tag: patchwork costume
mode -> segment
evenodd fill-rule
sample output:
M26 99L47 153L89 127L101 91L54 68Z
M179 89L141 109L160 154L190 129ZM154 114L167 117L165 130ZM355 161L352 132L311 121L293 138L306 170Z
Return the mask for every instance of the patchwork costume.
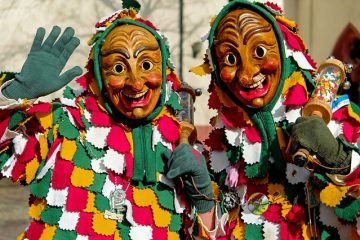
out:
M191 70L195 73L202 75L211 73L209 107L217 111L217 115L210 122L214 127L205 143L210 149L210 167L220 187L220 197L223 211L230 216L224 227L227 234L222 239L314 239L359 239L360 231L359 227L360 219L359 215L360 203L358 188L359 180L359 132L360 122L358 106L350 102L347 96L337 96L332 105L332 119L328 125L336 144L349 155L330 164L322 163L330 168L315 166L312 171L294 164L289 153L288 144L290 138L297 134L294 129L301 124L299 120L304 106L308 101L315 87L312 77L316 66L308 55L303 41L297 33L296 24L283 16L280 8L274 4L268 3L264 4L251 1L235 0L227 4L211 22L211 27L208 37L209 45L204 64ZM266 99L265 90L271 92L271 84L278 84L271 99ZM260 69L256 76L251 76L253 83L245 76L253 69ZM329 177L334 173L343 176L341 184ZM315 136L316 128L307 128L302 133ZM305 117L301 120L322 121L319 117ZM272 32L277 43L267 37L261 37ZM281 69L277 79L271 77ZM331 138L323 140L324 144L330 143ZM269 55L277 49L279 54Z
M163 37L151 23L138 17L134 8L117 12L96 24L97 31L89 43L93 46L87 66L87 72L76 80L80 87L76 89L66 87L61 97L51 102L35 102L21 97L17 100L9 99L2 96L0 133L1 137L0 176L8 178L23 185L30 185L29 213L31 220L28 228L18 239L38 240L43 239L124 239L172 239L189 239L198 233L193 231L194 225L201 224L196 207L202 204L191 204L186 193L175 191L175 182L165 176L169 168L164 152L172 152L177 146L180 133L180 125L173 112L180 109L178 96L175 92L180 84L173 70L168 49ZM154 110L147 117L138 119L128 119L117 111L106 92L101 71L101 47L108 34L115 28L123 25L136 26L150 32L158 42L162 59L161 94ZM6 87L16 83L25 74L1 73L3 92L12 93ZM197 159L200 167L203 159L198 150L188 147L191 157ZM206 176L209 180L206 185L212 187L205 167ZM210 207L204 207L202 211L207 212ZM38 50L35 45L31 51ZM30 53L29 58L36 53Z

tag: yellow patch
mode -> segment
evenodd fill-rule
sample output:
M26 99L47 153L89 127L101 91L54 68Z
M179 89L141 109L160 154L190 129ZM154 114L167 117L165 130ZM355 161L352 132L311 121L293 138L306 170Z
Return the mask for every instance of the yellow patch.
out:
M116 230L114 236L114 240L122 240L121 235L119 230Z
M175 240L180 240L180 237L178 233L177 232L173 232L169 231L168 234L168 239Z
M80 168L75 166L71 176L71 183L76 187L88 187L93 184L94 178L94 173L92 170L88 170Z
M99 212L95 206L95 201L96 195L92 192L88 192L88 197L86 209L83 211L90 213L99 213Z
M46 205L46 200L44 199L36 199L31 205L29 208L28 212L30 217L38 221L41 219L41 214L44 209Z
M212 71L209 64L208 63L204 63L201 65L197 66L190 69L189 71L197 75L202 76L206 75L211 73Z
M307 89L305 80L302 73L298 71L295 71L290 77L285 80L284 85L282 92L282 95L286 95L288 92L290 88L297 84L298 84L304 87L304 88L307 93Z
M283 204L288 203L285 196L284 186L280 184L269 184L268 187L268 197L270 202L274 204Z
M45 160L48 153L49 149L47 138L47 136L48 130L45 135L40 135L39 139L40 149L41 158Z
M197 237L199 237L201 239L209 239L209 237L207 233L206 229L205 229L203 224L201 224L202 222L201 218L199 217L201 216L197 216L198 233Z
M348 105L348 111L349 115L357 121L360 122L360 116L356 113L354 112L351 106L352 105Z
M171 213L166 210L162 208L156 203L155 202L152 206L153 216L155 225L158 227L167 227L169 224L170 226L171 218Z
M239 217L237 220L237 223L232 233L232 234L236 240L243 240L244 238L244 236L245 232L244 234L245 227L244 223L240 222Z
M47 129L51 127L53 122L53 117L52 112L39 112L41 113L36 113L35 115L36 117L39 121L41 125L44 129Z
M102 235L111 236L115 233L116 229L117 221L109 219L105 219L104 215L103 213L93 214L92 224L93 222L93 228L95 232Z
M303 226L302 224L302 235L304 239L305 240L311 240L310 227L310 226L304 224Z
M67 139L68 138L64 138L61 148L60 153L61 158L65 160L72 161L74 156L77 149L76 141Z
M320 201L326 205L332 207L336 207L341 201L345 196L348 191L351 187L352 186L337 186L330 183L328 186L323 189L320 193Z
M133 156L133 140L131 131L124 131L127 139L130 145L130 152Z
M293 30L294 29L296 28L296 22L286 18L284 16L278 15L280 16L275 16L275 19L283 24L289 28Z
M150 206L157 202L156 196L155 195L152 189L148 188L142 189L137 189L135 186L133 189L133 196L134 202L137 206L141 207L145 207Z
M27 184L30 184L35 177L39 166L40 165L36 157L29 162L28 162L25 169L26 181Z
M21 233L16 239L17 240L21 240L25 239L26 236L25 233Z
M53 239L54 235L55 235L56 227L57 226L53 226L45 224L45 227L43 231L39 240L42 240Z

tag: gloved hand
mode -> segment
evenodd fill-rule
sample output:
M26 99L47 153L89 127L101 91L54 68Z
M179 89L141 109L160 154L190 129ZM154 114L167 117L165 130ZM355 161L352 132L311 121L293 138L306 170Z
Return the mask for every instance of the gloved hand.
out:
M79 39L74 36L74 31L71 27L66 28L61 37L57 40L61 30L58 26L54 26L47 39L46 39L42 45L45 33L45 28L38 28L35 38L28 56L24 64L20 73L15 75L15 80L3 88L2 92L5 97L13 99L24 98L32 99L52 93L58 90L67 84L78 75L81 75L82 71L80 67L76 66L62 74L61 73L66 63L73 52L80 43Z
M163 156L166 160L168 171L166 175L169 179L174 179L178 177L182 177L184 184L184 190L187 195L194 206L195 206L199 213L204 213L210 211L215 204L213 192L209 174L206 165L205 160L201 154L196 151L188 144L180 144L173 152L168 150L163 153Z
M351 159L351 151L344 148L343 144L335 139L325 123L320 117L316 116L305 116L297 119L295 123L292 127L291 134L291 145L289 149L289 154L293 155L300 148L305 148L312 155L316 155L318 160L325 166L333 168L342 168L350 165Z

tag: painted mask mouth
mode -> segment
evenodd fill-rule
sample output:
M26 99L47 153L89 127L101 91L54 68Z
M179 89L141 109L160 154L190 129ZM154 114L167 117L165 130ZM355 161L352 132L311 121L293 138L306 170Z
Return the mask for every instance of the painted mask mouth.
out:
M118 93L120 97L120 99L124 104L127 108L132 109L138 107L143 107L147 105L150 101L151 97L151 93L150 89L147 89L147 90L137 93L132 93L121 91Z
M270 82L266 76L265 74L260 73L255 76L254 76L252 80L253 80L251 85L245 86L238 84L236 86L236 90L239 96L243 98L248 101L250 101L256 98L262 97L266 95L268 91L270 86Z

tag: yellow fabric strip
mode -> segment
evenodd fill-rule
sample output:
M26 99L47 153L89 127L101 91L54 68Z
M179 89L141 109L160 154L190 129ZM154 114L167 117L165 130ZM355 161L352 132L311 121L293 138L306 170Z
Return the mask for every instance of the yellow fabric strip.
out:
M71 176L71 183L76 187L88 187L93 184L94 178L94 173L92 170L88 170L80 168L75 166Z

